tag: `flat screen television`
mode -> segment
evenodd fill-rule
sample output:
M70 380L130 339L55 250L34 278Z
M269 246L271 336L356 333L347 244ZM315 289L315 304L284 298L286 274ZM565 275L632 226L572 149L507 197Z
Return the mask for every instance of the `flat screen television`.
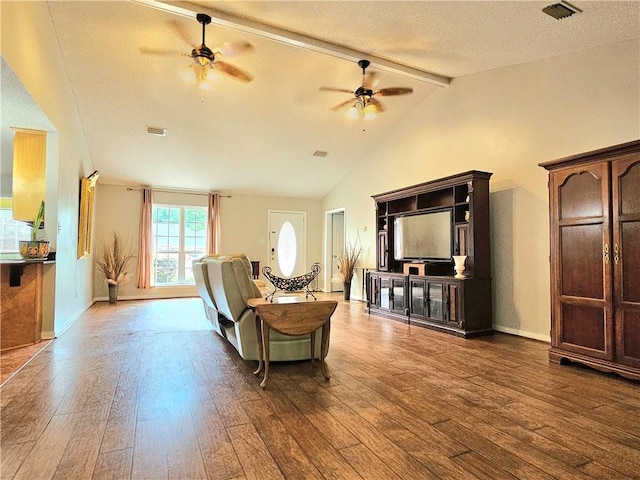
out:
M441 261L451 261L453 246L452 237L452 230L453 226L451 209L397 217L394 221L394 260L418 260Z

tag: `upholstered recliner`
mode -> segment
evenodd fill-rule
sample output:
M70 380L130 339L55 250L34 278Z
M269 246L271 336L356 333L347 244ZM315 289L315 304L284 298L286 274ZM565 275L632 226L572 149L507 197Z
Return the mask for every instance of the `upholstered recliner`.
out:
M242 258L235 256L205 257L194 263L193 268L198 290L203 299L206 314L219 334L228 340L245 360L258 360L258 346L255 322L255 312L247 306L248 299L264 297L264 294L250 276L250 262L247 270L246 256ZM272 332L270 336L270 361L281 361L305 360L310 358L310 336L298 336L294 337ZM315 351L320 352L321 336L317 334Z

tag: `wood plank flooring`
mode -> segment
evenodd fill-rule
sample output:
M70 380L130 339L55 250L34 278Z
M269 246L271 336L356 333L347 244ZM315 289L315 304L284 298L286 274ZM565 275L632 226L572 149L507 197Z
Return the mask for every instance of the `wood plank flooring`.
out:
M268 388L263 392L252 373L257 363L245 361L207 324L199 298L167 300L123 301L114 306L102 302L93 306L71 327L1 387L1 479L381 479L640 479L640 384L580 367L549 364L546 343L500 334L470 341L363 313L363 303L340 301L332 322L331 343L327 363L333 378L328 382L306 362L272 363Z
M0 386L21 368L33 357L48 345L50 340L45 340L36 344L3 351L0 355Z

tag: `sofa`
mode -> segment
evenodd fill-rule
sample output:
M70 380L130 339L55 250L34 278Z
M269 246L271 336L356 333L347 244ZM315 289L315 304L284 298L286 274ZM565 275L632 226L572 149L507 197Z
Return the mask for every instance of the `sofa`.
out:
M254 311L247 306L248 299L264 297L269 291L262 281L251 279L251 264L245 254L233 254L231 255L213 255L204 257L193 263L193 270L197 288L202 300L206 316L211 322L215 331L229 342L245 360L258 360L258 345ZM270 337L270 361L293 361L310 359L310 336L289 336L272 331ZM315 351L321 352L321 335L317 335Z

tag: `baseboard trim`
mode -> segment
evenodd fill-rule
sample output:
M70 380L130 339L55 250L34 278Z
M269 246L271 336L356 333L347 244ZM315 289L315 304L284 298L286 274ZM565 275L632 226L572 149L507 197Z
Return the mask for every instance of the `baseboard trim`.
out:
M493 325L493 330L500 332L509 334L541 341L545 342L550 343L550 335L548 336L543 335L531 332L498 325Z
M67 330L95 303L95 300L92 300L85 305L78 313L71 317L68 323L59 331L47 331L43 331L41 334L42 339L50 340L54 339L59 336ZM54 330L56 323L54 318Z
M119 295L118 298L119 301L133 300L148 300L159 299L182 298L199 298L199 294L189 293L180 294L174 292L169 294L165 293L158 292L157 294L151 295L127 295L125 296ZM108 296L94 297L94 302L106 302L109 300Z

